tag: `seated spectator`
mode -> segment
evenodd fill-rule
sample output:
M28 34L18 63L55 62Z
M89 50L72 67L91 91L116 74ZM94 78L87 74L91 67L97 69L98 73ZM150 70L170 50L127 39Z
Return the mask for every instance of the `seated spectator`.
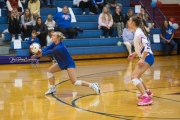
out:
M95 14L91 11L93 11L91 0L76 0L76 4L75 2L74 5L82 9L82 14L85 15L86 13L85 12L85 8L89 8L89 12L90 10L89 14ZM94 7L94 9L95 9L95 8Z
M50 30L49 31L49 32L46 39L47 39L47 46L49 46L52 42L52 37L51 39L53 32L54 34L54 30L52 29Z
M121 12L120 6L117 5L115 11L113 15L114 27L116 30L117 28L118 36L121 37L122 37L122 33L124 28L124 17L122 13Z
M38 17L36 21L36 26L35 24L34 30L38 31L37 32L37 36L39 39L41 47L45 47L47 44L46 37L48 32L47 27L43 22L41 17Z
M17 10L20 17L24 14L23 13L21 6L20 8L19 6Z
M33 27L33 16L32 16L29 8L28 7L25 11L24 15L21 16L22 30L25 40L29 40L28 39L31 35Z
M169 21L168 20L164 20L164 21L161 27L161 35L160 33L161 40L160 41L163 47L163 54L164 56L168 55L172 56L172 53L174 49L175 45L175 43L173 39L174 35L174 29L169 25ZM167 50L167 46L169 46L170 47L168 51Z
M98 12L97 11L98 7L101 11L101 13L104 6L104 0L91 0L93 8L96 8L95 11L93 11L96 15Z
M22 12L24 12L23 7L20 0L7 0L6 2L8 10L10 13L13 9L17 9L16 10L20 7L22 8Z
M52 17L53 16L49 14L45 23L47 25L48 29L49 30L53 29L54 30L56 24Z
M50 8L55 8L55 0L46 0L47 7Z
M141 27L146 36L148 36L148 35L150 31L150 30L147 24L143 18L142 20L142 27Z
M3 9L4 7L4 0L0 0L0 9Z
M10 34L11 32L12 36L12 41L16 40L15 39L15 34L18 34L18 39L21 40L21 25L20 27L21 23L21 19L18 13L17 9L13 9L11 12L10 16L9 17L8 24L9 22L8 30Z
M127 49L129 53L130 56L132 54L132 50L134 43L133 39L134 41L134 31L130 29L128 23L126 24L126 28L124 28L123 33L123 41L125 42L123 42Z
M38 14L40 17L40 1L38 0L30 0L28 3L28 7L30 10L32 14Z
M40 45L39 39L37 37L37 31L35 30L33 30L30 37L29 37L27 42L30 46L32 43L39 43Z
M32 19L33 23L32 23L34 27L36 25L36 21L38 17L41 17L37 14L33 14L33 21Z
M105 38L106 35L109 31L109 39L112 35L114 30L113 25L113 20L112 15L111 15L108 7L104 6L102 12L99 16L98 22L99 26L97 27L103 31L103 36L101 36L101 38Z
M137 14L137 18L138 17L145 20L146 23L148 21L148 17L149 17L145 10L145 7L141 7L141 13Z
M126 25L127 21L131 18L130 17L134 16L134 11L131 9L129 9L125 17L125 21L124 22L126 27Z
M119 5L121 10L122 8L122 4L118 3L118 1L116 0L106 0L105 3L106 1L106 5L110 10L111 7L114 8L118 5L118 7Z
M73 39L74 36L76 32L72 26L71 25L71 14L69 12L68 6L64 6L62 12L58 12L54 17L55 22L57 23L57 27L56 30L61 32L65 35L67 34L69 35L69 39Z

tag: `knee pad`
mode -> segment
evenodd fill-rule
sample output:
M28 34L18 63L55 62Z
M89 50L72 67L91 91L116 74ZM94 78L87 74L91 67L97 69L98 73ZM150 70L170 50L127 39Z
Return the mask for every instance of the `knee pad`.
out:
M135 86L136 86L140 83L141 83L139 79L138 78L134 78L133 80L132 78L132 81L134 85Z
M51 73L47 72L47 77L50 78L54 76L53 73Z
M77 80L74 84L76 86L82 86L82 81L81 80Z
M142 82L144 81L140 78L139 81Z

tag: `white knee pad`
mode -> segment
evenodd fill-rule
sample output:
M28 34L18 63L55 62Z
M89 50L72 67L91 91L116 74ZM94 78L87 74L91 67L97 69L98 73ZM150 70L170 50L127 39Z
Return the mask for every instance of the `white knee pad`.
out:
M47 72L47 77L50 78L54 76L53 73L51 73Z
M74 84L76 86L82 86L82 81L81 80L77 80Z
M132 81L135 86L136 86L140 83L141 83L138 78L134 78Z
M144 81L140 78L139 81L142 82Z

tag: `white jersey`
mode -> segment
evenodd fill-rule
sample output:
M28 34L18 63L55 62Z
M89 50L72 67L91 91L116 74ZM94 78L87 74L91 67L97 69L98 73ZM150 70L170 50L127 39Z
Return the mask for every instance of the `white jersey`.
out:
M148 53L147 57L149 54L153 54L152 50L151 49L150 43L147 39L147 38L144 34L141 28L137 28L135 34L134 39L134 43L135 51L138 55L140 58L141 56L144 51L147 52L148 52Z

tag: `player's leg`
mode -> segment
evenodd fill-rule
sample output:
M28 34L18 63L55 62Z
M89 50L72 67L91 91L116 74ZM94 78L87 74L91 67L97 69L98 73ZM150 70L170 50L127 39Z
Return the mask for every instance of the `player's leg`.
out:
M96 91L97 94L100 94L100 89L98 83L91 83L79 80L78 81L75 73L75 69L73 68L68 68L67 71L71 81L73 85L78 86L84 86L92 88L95 92Z
M45 94L47 95L48 94L55 94L56 93L55 82L55 78L53 74L56 72L61 71L61 70L58 64L56 63L54 64L49 68L48 68L47 72L47 76L49 80L50 88Z
M138 66L138 64L135 68L135 69L132 74L131 78L133 83L138 89L141 93L142 95L142 99L139 103L138 101L138 105L147 105L152 104L152 100L151 99L147 94L143 84L142 83L139 79L141 76L150 66L149 64L145 62L143 66Z

